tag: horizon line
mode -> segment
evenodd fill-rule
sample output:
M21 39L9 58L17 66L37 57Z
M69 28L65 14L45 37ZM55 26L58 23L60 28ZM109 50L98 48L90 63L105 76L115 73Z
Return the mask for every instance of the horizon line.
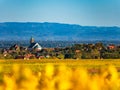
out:
M40 21L42 22L34 21L6 21L4 22L0 22L1 23L50 23L63 24L76 25L82 26L95 27L120 27L119 25L85 25L72 23L59 22L44 22Z

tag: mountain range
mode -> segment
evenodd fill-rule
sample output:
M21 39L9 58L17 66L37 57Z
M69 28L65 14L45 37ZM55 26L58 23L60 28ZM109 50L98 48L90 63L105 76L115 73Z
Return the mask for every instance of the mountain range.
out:
M47 40L54 41L78 41L101 40L119 40L120 38L120 27L115 26L111 27L95 26L84 26L73 24L69 24L55 23L43 22L45 23L29 22L3 22L5 23L0 23L0 40L29 40L32 35L36 40L47 41Z

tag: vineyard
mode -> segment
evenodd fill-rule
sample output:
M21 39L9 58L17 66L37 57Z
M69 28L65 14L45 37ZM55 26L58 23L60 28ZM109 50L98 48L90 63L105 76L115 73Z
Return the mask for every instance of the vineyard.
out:
M107 60L0 60L0 90L120 90L120 66L120 61L118 60L109 60L105 59Z

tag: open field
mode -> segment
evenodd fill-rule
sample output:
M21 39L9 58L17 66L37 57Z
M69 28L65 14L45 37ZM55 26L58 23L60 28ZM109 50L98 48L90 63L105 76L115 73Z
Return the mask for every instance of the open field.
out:
M120 70L120 59L106 59L102 60L98 59L80 59L82 60L68 59L62 60L58 59L52 60L54 59L50 59L34 60L21 60L17 59L19 60L11 59L13 60L0 60L0 65L3 66L10 66L14 64L17 64L26 66L31 67L31 69L35 71L35 69L42 69L38 67L43 67L47 64L51 64L56 66L61 65L66 65L66 66L71 68L76 67L74 68L80 67L84 67L84 68L92 70L93 68L93 70L97 70L103 67L109 67L107 66L112 65L116 67L119 72Z
M119 70L120 65L120 60L53 60L51 59L47 60L42 59L44 60L0 60L0 90L120 90L120 73L119 75L120 69Z

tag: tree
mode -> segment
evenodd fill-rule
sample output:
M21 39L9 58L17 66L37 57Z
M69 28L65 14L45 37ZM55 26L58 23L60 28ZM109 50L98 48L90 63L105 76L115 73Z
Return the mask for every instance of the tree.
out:
M63 55L62 53L57 56L59 59L64 59L65 55L64 57L64 53Z

